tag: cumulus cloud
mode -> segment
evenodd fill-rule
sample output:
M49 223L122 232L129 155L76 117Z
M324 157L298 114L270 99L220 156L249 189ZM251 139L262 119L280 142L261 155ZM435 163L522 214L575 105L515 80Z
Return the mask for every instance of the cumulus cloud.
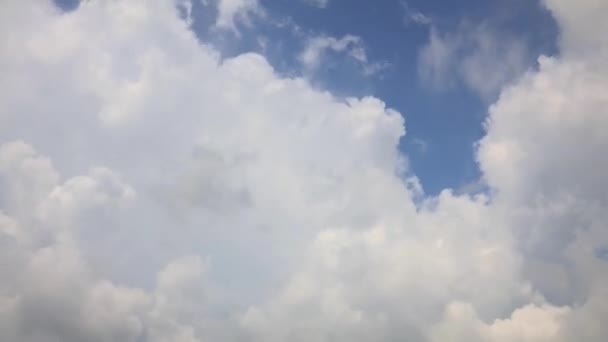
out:
M148 341L161 341L164 336L178 336L181 325L156 328L157 323L172 319L162 311L162 303L158 298L164 296L167 291L180 290L182 279L169 271L163 271L159 281L159 289L149 292L139 289L120 286L98 276L87 264L80 250L76 230L87 224L76 217L96 209L110 209L135 196L127 185L120 183L111 171L103 169L94 169L89 176L77 176L60 184L56 171L50 162L23 142L2 144L0 156L3 160L11 159L10 163L2 165L2 182L22 187L25 183L41 190L40 181L46 180L47 193L21 188L17 194L9 192L5 202L13 204L3 206L3 219L0 223L0 239L3 249L3 259L0 308L1 317L0 336L7 340L32 341L107 341L111 340L134 341L144 334L144 329L158 329ZM16 166L27 172L11 175L7 170ZM18 194L33 195L24 202ZM176 267L169 264L168 270ZM27 208L19 207L27 203ZM122 210L116 206L113 210Z
M570 55L605 55L608 44L608 36L601 34L597 34L597 32L603 32L608 28L608 24L605 19L608 14L608 6L604 1L598 0L584 0L579 3L575 3L565 0L543 0L544 3L558 21L561 28L561 38L560 43L562 47L562 53Z
M473 308L468 304L456 302L451 304L446 308L444 320L433 328L430 341L486 341L506 342L511 341L531 341L538 342L559 341L559 331L562 320L570 311L566 308L558 308L547 306L540 306L530 305L515 310L509 319L499 319L489 324L479 320Z
M587 32L576 25L587 12L591 19L607 8L591 0L582 1L576 12L563 11L564 2L546 1L563 29L562 56L541 58L539 71L531 71L511 85L490 108L485 137L479 142L477 156L488 194L458 195L448 189L435 197L426 197L396 147L405 132L402 116L374 97L341 99L314 89L305 79L280 77L262 55L246 54L222 61L215 50L196 38L174 2L143 0L124 2L88 1L66 14L49 2L4 1L0 6L0 64L3 73L0 90L0 339L11 341L345 341L394 340L429 341L603 341L608 333L604 323L608 310L608 264L600 252L608 247L608 183L603 180L608 167L602 155L607 150L608 66L600 52L607 47L600 37L583 46L568 42ZM329 41L344 51L351 52L356 39Z

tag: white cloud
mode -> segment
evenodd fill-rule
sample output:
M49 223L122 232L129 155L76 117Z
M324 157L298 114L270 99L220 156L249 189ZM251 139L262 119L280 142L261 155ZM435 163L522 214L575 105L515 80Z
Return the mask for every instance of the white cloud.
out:
M598 34L598 32L605 32L608 28L608 24L605 19L608 14L608 5L605 1L599 0L585 0L574 2L566 0L543 0L546 6L551 12L557 20L561 29L561 35L560 44L562 48L562 53L570 55L607 56L608 38L605 34Z
M430 341L443 341L448 340L457 342L472 341L492 341L499 342L518 341L551 342L559 340L560 328L561 321L570 313L568 308L557 308L549 306L541 306L529 305L515 310L510 318L497 320L489 324L478 319L473 308L469 304L455 302L449 305L446 309L444 321L435 326Z
M608 100L606 96L608 73L603 61L565 58L541 58L539 72L529 74L516 85L503 93L499 102L492 107L487 136L481 141L478 154L485 177L490 185L498 188L497 200L504 201L513 210L517 225L514 230L522 241L522 249L530 261L525 271L546 296L560 303L586 298L603 279L594 275L607 271L605 262L598 262L593 251L608 245L605 208L608 203L606 182L600 181L602 170L608 166L602 158L598 158L608 146L608 140L601 128L607 124L605 110ZM599 268L584 276L566 265L577 265L578 270L593 266Z
M346 227L321 233L310 251L310 258L303 271L296 275L276 299L262 308L252 307L243 318L243 324L254 331L260 341L280 341L290 337L300 342L308 338L318 341L340 340L365 341L372 339L390 340L405 336L416 341L423 341L433 322L440 318L444 307L453 297L469 301L487 317L494 317L508 311L530 295L529 290L517 277L519 261L510 244L505 228L493 221L492 210L485 206L483 198L455 197L446 191L433 203L427 203L419 213L410 208L393 208L399 215L378 214L374 225L362 231ZM395 197L388 188L384 190L387 198Z
M419 153L423 155L427 153L429 148L429 142L423 139L419 138L412 138L411 143L415 146Z
M49 2L4 1L0 7L1 64L0 95L0 268L0 340L30 342L53 341L359 341L404 339L415 341L604 341L606 334L608 264L595 253L608 245L606 164L602 156L607 149L608 65L588 48L563 42L563 57L541 58L540 69L513 83L490 109L486 135L479 144L477 156L491 195L456 195L447 189L436 198L424 198L414 176L407 181L398 176L405 163L396 148L404 132L402 117L375 97L342 100L315 90L303 79L280 78L262 56L248 53L221 62L216 51L197 40L171 2L142 0L125 2L88 1L64 15ZM352 50L357 39L332 40L327 48L364 58ZM577 37L576 18L565 18L564 37ZM601 52L603 39L590 40Z
M308 68L317 68L322 61L323 55L327 49L337 52L346 52L349 56L358 61L363 63L367 62L367 57L360 38L352 35L347 35L340 39L322 36L313 38L308 41L304 50L299 57L301 63Z
M329 2L329 0L304 0L305 2L310 4L319 8L325 8L328 6Z
M405 24L408 25L414 24L415 25L422 25L424 26L432 24L432 18L427 15L423 13L412 8L406 1L402 1L401 4L405 12Z
M462 24L455 33L441 33L435 27L431 27L429 41L419 52L419 74L423 82L433 89L442 90L448 89L462 83L486 100L494 100L502 88L512 82L529 68L529 52L524 42L512 37L497 32L487 25L472 26L468 24Z
M256 15L262 15L264 12L263 8L257 0L218 0L217 4L218 14L215 25L218 28L231 30L236 33L238 33L237 23L243 23L248 26L251 16Z
M427 25L432 23L432 20L427 16L420 12L412 12L414 13L410 13L407 17L408 22L411 22L422 25Z
M330 51L338 53L343 53L361 65L363 73L367 75L372 75L388 67L383 63L373 63L368 60L367 54L362 40L359 36L347 35L339 39L333 37L319 36L312 38L308 40L304 49L298 58L304 67L310 71L314 71L319 68L322 63L328 58L327 53Z

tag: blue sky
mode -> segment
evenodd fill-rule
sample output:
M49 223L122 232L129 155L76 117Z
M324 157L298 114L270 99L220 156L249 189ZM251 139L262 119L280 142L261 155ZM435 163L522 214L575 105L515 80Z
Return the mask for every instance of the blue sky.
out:
M474 27L481 26L492 31L493 38L515 40L525 43L526 51L524 68L536 68L536 59L541 54L556 55L557 27L552 17L539 1L517 0L500 0L496 1L472 0L454 2L446 1L394 1L340 0L330 1L326 7L321 8L305 1L266 0L261 2L267 13L265 17L252 17L250 25L239 25L239 35L228 32L219 33L211 29L215 16L215 8L194 2L192 17L194 21L193 28L205 41L213 40L226 57L249 51L255 51L264 54L275 68L283 74L309 77L318 88L329 90L337 96L354 96L375 95L405 116L408 133L400 146L410 159L412 170L421 180L426 193L435 194L448 186L458 191L479 178L479 171L474 158L474 145L483 135L482 125L487 113L488 105L496 98L484 98L452 75L454 84L446 89L427 85L420 78L419 52L429 41L430 31L453 32L466 25ZM347 35L360 37L370 62L385 65L376 74L366 75L357 63L344 54L337 53L323 61L323 65L313 73L306 73L297 59L308 39L317 36L341 38ZM429 21L415 22L410 18L418 13ZM259 46L260 38L269 41L264 49ZM502 68L501 60L491 61L498 68ZM458 59L467 51L460 51L452 57ZM278 22L287 22L291 24L279 28ZM295 25L300 29L298 33L293 32Z
M489 105L496 99L497 91L485 97L469 87L456 75L450 73L442 82L449 83L448 88L425 84L420 75L420 51L429 42L431 30L443 33L462 31L463 36L472 35L476 27L490 31L492 39L522 42L525 50L521 67L513 72L503 85L518 77L528 69L536 69L538 55L557 55L557 25L547 9L537 0L467 0L463 1L389 0L376 1L360 0L334 0L321 7L310 1L260 0L265 12L263 16L252 15L247 24L237 23L237 31L213 29L218 7L212 2L194 1L191 14L193 31L205 42L211 41L225 58L251 51L263 54L277 71L287 76L303 76L309 78L317 88L331 91L334 95L343 97L373 95L381 99L404 115L408 133L399 146L409 158L411 171L418 176L427 194L433 195L446 188L464 191L477 188L475 184L480 176L476 160L474 143L483 136L483 125ZM348 35L360 37L370 63L380 65L379 71L370 75L365 73L357 62L343 53L335 53L322 61L322 65L313 72L307 72L298 59L308 40L317 36L340 38ZM77 6L78 0L56 0L63 8L72 9ZM461 59L475 46L468 46L449 57L456 60ZM497 69L503 68L501 60L485 60ZM413 20L414 15L424 19Z

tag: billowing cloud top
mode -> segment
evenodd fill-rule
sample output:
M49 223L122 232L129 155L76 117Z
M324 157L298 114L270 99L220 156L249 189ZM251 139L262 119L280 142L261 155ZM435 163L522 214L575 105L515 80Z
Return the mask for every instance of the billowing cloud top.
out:
M196 38L172 1L85 1L73 12L63 13L50 2L8 0L0 3L0 211L0 340L25 342L116 341L150 342L241 341L606 341L608 309L608 141L608 40L591 29L608 23L608 2L597 0L546 0L562 29L561 57L541 57L539 70L530 72L503 91L489 111L485 137L478 143L477 156L489 194L456 195L448 189L435 197L425 196L396 146L405 132L402 116L374 97L342 100L312 88L305 79L280 77L262 55L248 53L222 61L218 52Z

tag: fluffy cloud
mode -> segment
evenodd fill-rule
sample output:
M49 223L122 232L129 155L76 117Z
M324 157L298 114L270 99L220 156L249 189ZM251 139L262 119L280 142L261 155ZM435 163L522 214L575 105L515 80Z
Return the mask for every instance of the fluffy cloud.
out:
M401 214L389 220L387 215L381 215L375 224L361 231L346 227L320 233L310 250L310 256L302 271L295 275L283 292L264 308L252 307L243 318L244 324L255 332L261 341L304 340L311 338L316 341L346 340L365 341L372 339L391 340L405 336L412 340L424 340L433 322L441 318L444 306L456 297L468 302L489 318L499 316L531 297L531 289L517 277L520 260L513 250L505 228L492 221L494 217L483 196L477 198L457 197L446 191L437 199L424 204L420 209L394 208Z
M603 252L608 248L606 164L602 153L607 150L608 67L602 56L569 41L586 32L577 25L583 12L605 8L589 0L574 12L564 11L562 1L546 1L564 29L563 56L541 58L539 71L529 72L502 93L490 110L486 136L479 142L477 157L490 193L485 195L456 195L448 189L436 197L425 197L396 146L405 132L402 117L377 98L339 99L311 87L306 80L279 77L263 56L251 53L220 61L217 52L195 38L173 2L144 0L124 2L88 1L66 14L49 2L4 1L0 12L2 76L0 104L0 340L29 341L355 341L408 339L414 341L604 341L606 332L608 267ZM337 45L347 52L352 42L331 41L324 49ZM588 41L602 51L605 42L599 38Z
M569 55L595 55L606 54L608 45L608 36L601 34L597 34L597 32L603 32L608 28L608 24L605 19L608 14L608 5L605 1L597 0L585 0L575 3L565 0L545 0L543 1L558 21L561 28L561 39L562 53Z
M0 149L0 158L4 161L1 167L3 184L11 184L18 187L17 192L7 191L0 226L0 239L3 251L2 282L0 286L0 314L1 318L0 335L3 339L25 341L135 341L150 327L154 327L159 322L170 320L174 313L166 314L161 299L182 288L196 274L196 268L192 268L187 279L172 270L177 267L171 264L160 274L158 289L149 292L117 285L100 277L88 266L79 249L77 234L72 230L81 228L88 223L81 221L74 214L82 215L95 209L109 209L114 205L122 205L125 199L131 199L134 195L129 187L119 182L116 175L105 169L96 168L87 176L78 176L59 184L58 174L48 159L40 156L29 146L21 142L3 144ZM148 341L161 341L164 335L175 336L177 330L186 328L177 326L159 328ZM10 174L17 167L22 172ZM22 194L30 195L25 202Z
M473 308L467 304L456 302L449 305L446 309L444 321L435 326L431 335L430 341L443 341L447 340L456 341L490 341L503 342L512 341L532 341L536 342L551 341L558 341L560 326L564 318L570 311L566 308L558 308L547 306L540 307L533 305L525 306L514 311L510 318L497 320L489 324L478 319Z
M608 71L603 52L607 46L600 38L594 41L595 53L591 53L589 48L569 43L570 38L587 34L569 26L582 14L603 10L590 1L569 14L562 13L562 3L547 1L549 7L560 21L563 31L562 56L558 58L540 58L540 71L526 74L517 84L503 92L499 101L491 107L487 126L488 134L480 141L478 158L486 179L496 190L495 199L497 204L506 207L511 213L514 234L525 261L523 273L546 298L555 303L575 305L573 310L561 327L561 340L573 340L584 331L585 340L600 341L608 332L597 324L595 317L604 317L606 313L605 288L608 272L608 264L600 252L608 245L607 186L601 174L608 166L601 156L608 145L608 137L601 127L607 126L608 82ZM581 42L589 38L581 36Z

